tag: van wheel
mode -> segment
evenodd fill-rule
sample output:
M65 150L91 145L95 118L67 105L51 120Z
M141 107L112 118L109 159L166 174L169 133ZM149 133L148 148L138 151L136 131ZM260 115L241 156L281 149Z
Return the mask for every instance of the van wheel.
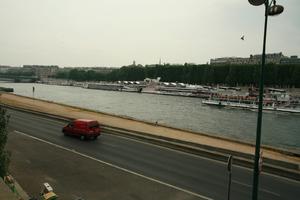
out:
M95 140L99 137L97 136L93 136L93 138L91 139Z
M68 135L66 131L63 131L64 136L67 136Z
M85 136L83 135L81 135L80 138L80 140L85 140Z

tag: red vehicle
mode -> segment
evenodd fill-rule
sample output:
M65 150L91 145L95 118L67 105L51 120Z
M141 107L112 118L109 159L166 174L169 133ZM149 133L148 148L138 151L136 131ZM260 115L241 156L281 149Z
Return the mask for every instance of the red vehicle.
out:
M68 124L64 127L63 127L62 131L64 134L65 135L71 135L80 137L81 140L88 139L97 139L101 132L100 126L98 122L99 121L94 120L84 119L76 119Z

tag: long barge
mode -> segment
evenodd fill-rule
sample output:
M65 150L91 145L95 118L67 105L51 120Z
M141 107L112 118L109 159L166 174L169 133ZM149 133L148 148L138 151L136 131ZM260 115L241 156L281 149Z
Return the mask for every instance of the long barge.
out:
M227 107L236 108L253 110L257 110L258 109L258 105L254 103L250 104L235 102L226 101L212 100L202 100L202 103L206 105L209 105L221 107ZM289 107L283 107L277 106L271 105L273 106L263 106L263 110L266 111L275 111L280 112L295 113L299 113L300 115L300 109Z

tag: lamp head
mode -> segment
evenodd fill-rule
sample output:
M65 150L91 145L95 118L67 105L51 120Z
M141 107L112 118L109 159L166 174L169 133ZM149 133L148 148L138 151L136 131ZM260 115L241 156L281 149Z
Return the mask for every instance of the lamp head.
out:
M251 5L258 6L263 4L267 1L265 0L248 0Z
M283 6L274 4L274 5L269 8L268 16L269 14L269 16L273 16L281 14L283 12L284 8Z

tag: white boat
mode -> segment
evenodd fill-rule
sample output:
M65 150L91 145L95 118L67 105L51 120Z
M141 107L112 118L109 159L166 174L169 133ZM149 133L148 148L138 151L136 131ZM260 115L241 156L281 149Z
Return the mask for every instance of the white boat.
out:
M91 89L107 90L116 91L120 91L124 86L120 84L110 83L85 83L84 88Z
M125 86L119 91L130 92L138 92L138 93L142 91L142 87L131 87Z
M256 110L258 109L258 105L253 103L254 104L247 104L243 103L226 101L212 100L202 100L202 102L203 104L216 106L223 107L228 107L244 109ZM263 106L263 110L268 111L274 111L292 113L300 113L300 109L293 108L289 107L283 107L275 106L274 104L271 106Z

